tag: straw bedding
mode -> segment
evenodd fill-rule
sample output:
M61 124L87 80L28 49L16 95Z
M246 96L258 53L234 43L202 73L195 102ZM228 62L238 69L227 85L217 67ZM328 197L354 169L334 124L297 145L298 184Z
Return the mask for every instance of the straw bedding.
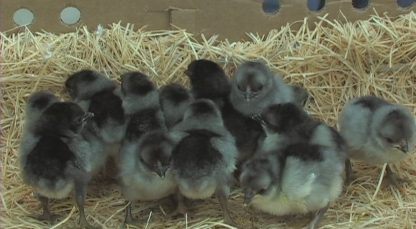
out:
M283 74L286 82L304 86L313 97L307 108L312 115L334 126L344 103L355 96L372 94L384 97L389 101L402 103L415 112L416 106L416 14L412 12L399 18L393 19L375 16L368 20L354 23L319 21L326 26L309 29L306 21L301 22L300 29L294 30L290 25L271 32L266 36L250 35L249 41L233 43L219 40L215 37L198 39L182 30L149 32L115 24L107 29L100 28L95 32L88 32L84 27L73 33L57 35L45 32L34 34L27 31L21 34L6 36L1 33L2 75L0 79L2 96L1 107L1 170L2 187L1 196L0 228L47 228L52 227L27 216L40 211L40 207L30 188L22 184L16 159L22 130L24 105L28 95L37 90L50 90L67 99L63 84L68 74L83 68L91 68L100 71L117 80L122 72L138 70L148 74L159 86L171 82L188 83L183 72L188 63L195 58L207 58L219 62L231 76L237 64L247 59L262 58L272 67ZM416 195L415 186L416 176L415 155L395 167L400 175L413 181L398 190L389 187L380 181L383 168L354 163L357 178L326 214L321 228L416 228ZM137 203L134 212L147 228L223 228L220 208L216 198L203 201L195 201L187 217L170 218L165 215L173 209L169 201ZM116 184L102 174L90 184L86 207L89 221L105 228L118 228L123 219L125 205ZM308 222L309 216L275 217L242 206L242 194L236 189L230 197L232 214L241 228L299 228ZM63 200L51 202L52 211L61 215L60 221L51 228L73 228L77 224L78 214L70 197Z

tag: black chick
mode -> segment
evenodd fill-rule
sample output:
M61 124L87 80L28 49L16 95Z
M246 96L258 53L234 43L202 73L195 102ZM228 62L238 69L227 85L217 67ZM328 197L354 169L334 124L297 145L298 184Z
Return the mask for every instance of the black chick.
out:
M164 115L165 122L168 129L172 128L176 124L182 120L185 111L189 105L193 100L193 99L189 91L181 85L173 83L173 84L166 85L160 88L160 104L162 111Z
M80 105L85 110L93 113L95 117L92 123L92 130L107 144L106 149L110 151L113 155L118 152L118 148L125 134L125 126L124 111L122 107L122 101L118 92L117 86L115 82L97 72L90 70L81 70L69 76L65 83L66 88L72 99Z
M56 97L49 93L40 92L34 94L29 100L26 111L26 121L25 128L20 149L20 155L21 169L24 182L29 185L35 190L42 205L43 210L43 214L37 217L39 219L52 221L56 217L49 212L48 202L50 198L59 199L66 198L75 187L75 200L80 212L80 226L83 228L95 228L86 221L84 210L84 203L86 192L86 184L90 175L85 168L85 163L80 156L77 151L74 151L71 145L74 140L80 136L88 120L93 117L92 113L85 112L77 104L70 102L59 102Z
M234 136L239 152L237 166L239 168L241 164L249 158L253 156L257 149L260 141L264 137L264 133L260 124L255 120L242 114L234 108L229 99L229 97L231 90L231 84L223 69L217 64L209 60L202 59L193 61L185 72L191 81L191 86L193 95L196 99L201 98L209 99L215 102L219 106L225 126L230 133Z
M230 190L230 182L235 168L236 158L238 154L234 139L224 126L219 109L211 100L201 99L192 103L185 113L183 120L172 129L171 134L172 139L177 143L172 153L172 169L179 191L179 201L178 210L181 214L185 212L184 206L182 202L182 196L192 199L207 199L215 193L222 207L225 223L234 224L229 213L228 206L228 197Z

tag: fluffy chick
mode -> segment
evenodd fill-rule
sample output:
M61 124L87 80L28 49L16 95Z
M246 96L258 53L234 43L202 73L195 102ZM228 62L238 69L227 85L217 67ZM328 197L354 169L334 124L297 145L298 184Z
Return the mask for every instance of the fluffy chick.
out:
M243 167L240 179L241 186L244 193L244 202L246 206L250 204L254 207L270 214L281 216L295 214L305 214L311 212L316 212L308 227L310 229L319 227L319 222L331 203L341 194L343 183L344 158L340 158L337 152L330 148L313 144L305 143L296 143L288 146L281 150L275 150L263 152L247 162Z
M55 96L49 93L39 92L31 96L27 104L25 129L19 153L21 170L24 182L33 187L41 203L43 210L43 214L37 217L39 219L53 221L55 217L49 211L48 203L50 198L59 199L66 198L75 187L75 200L80 212L80 225L84 228L95 228L86 221L84 210L84 203L86 192L86 184L89 174L86 170L85 166L85 162L78 152L73 150L71 143L80 135L88 121L93 115L88 112L84 112L77 104L69 102L59 102Z
M125 130L125 125L124 112L122 106L122 101L117 91L117 87L116 83L103 75L97 72L90 70L82 70L73 74L66 80L65 85L68 92L72 99L80 105L85 110L94 113L94 119L92 123L92 127L94 131L108 146L108 150L112 150L112 153L116 153L120 143L124 136Z
M274 74L264 63L255 61L247 61L239 66L236 71L232 84L230 97L230 101L237 110L247 116L256 116L262 112L266 107L272 104L285 103L290 102L295 103L302 107L308 96L306 91L299 87L293 87L286 84L279 75Z
M53 94L49 92L45 91L39 91L41 92L36 92L31 95L28 99L25 109L25 115L24 128L21 140L20 149L20 165L25 165L27 156L26 154L30 152L39 139L35 132L39 120L43 113L50 105L54 103L59 102L59 99Z
M375 164L394 163L405 159L414 148L416 143L416 128L415 119L408 109L400 105L387 102L379 97L371 96L363 96L352 100L344 107L339 121L341 134L345 139L348 144L349 158L363 161L370 164ZM389 165L387 168L387 175L391 183L397 186L400 179L391 171Z
M126 137L127 140L140 138L145 133L153 130L157 130L161 129L166 130L163 114L160 108L159 98L159 94L153 82L144 74L140 72L129 72L121 75L121 92L123 100L122 105L123 109L125 110L127 122Z
M191 87L191 91L195 99L209 99L216 103L220 108L223 107L226 98L228 98L231 88L229 81L223 69L216 63L212 61L204 59L195 60L190 63L185 73L190 79Z
M162 87L161 86L159 96L161 109L163 113L166 125L168 129L172 128L176 124L182 120L185 111L189 105L193 100L193 99L189 91L181 85L173 83Z
M204 59L192 61L186 72L191 82L192 93L195 98L200 98L209 99L215 102L219 106L225 126L230 133L234 136L239 153L237 165L239 165L253 155L256 151L260 140L264 135L261 125L256 121L249 117L247 117L235 109L228 99L231 91L231 85L228 78L222 68L214 62Z
M283 149L288 145L296 143L307 143L327 147L338 152L341 157L346 157L346 145L344 140L338 132L333 128L312 118L303 110L298 106L292 103L283 103L281 104L275 104L267 107L261 114L261 121L266 133L266 137L263 142L262 146L262 150L268 151L271 150L279 150Z
M161 130L154 130L146 133L138 139L127 140L123 145L121 157L121 182L123 195L129 203L126 209L126 213L125 224L130 224L134 223L131 211L131 201L144 201L157 200L166 197L175 193L177 188L171 170L171 156L174 143L166 132Z
M173 128L171 135L177 144L172 153L172 168L179 191L179 202L178 211L185 214L185 211L181 196L192 199L205 199L216 194L224 214L225 223L234 224L228 209L228 197L230 190L230 182L235 168L236 158L238 154L234 139L224 126L219 109L211 100L201 99L192 103L186 111L182 122L181 122Z
M128 123L127 122L126 136L121 149L120 161L122 190L125 197L129 202L126 212L125 224L132 224L136 221L132 218L131 211L131 202L138 200L156 200L168 196L176 191L176 186L170 171L165 178L166 171L170 166L173 143L167 135L163 115L160 108L158 91L154 85L146 75L140 72L129 72L121 75L121 91L123 99L123 107L126 112Z

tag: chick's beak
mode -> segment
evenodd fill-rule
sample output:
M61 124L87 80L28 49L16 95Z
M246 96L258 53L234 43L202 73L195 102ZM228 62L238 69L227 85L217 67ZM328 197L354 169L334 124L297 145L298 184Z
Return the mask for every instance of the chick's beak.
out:
M252 92L250 87L248 87L245 92L244 95L244 99L247 101L245 102L250 102L251 98L251 96Z
M184 74L188 76L191 76L191 71L188 69L184 71Z
M120 77L120 81L123 82L125 82L127 77L126 78L126 74L122 74Z
M86 112L82 117L82 122L86 122L94 117L94 114L91 112Z
M261 114L255 114L251 116L252 119L258 122L261 126L265 127L266 125L266 123Z
M399 149L404 153L407 153L409 150L409 145L407 140L402 140L404 141L401 141L399 145Z
M249 204L250 205L251 202L255 195L255 193L251 190L246 190L245 192L244 201L244 205L246 208Z
M163 179L165 178L166 172L168 169L168 167L166 166L162 166L160 162L159 162L157 167L157 171L156 172L159 177Z

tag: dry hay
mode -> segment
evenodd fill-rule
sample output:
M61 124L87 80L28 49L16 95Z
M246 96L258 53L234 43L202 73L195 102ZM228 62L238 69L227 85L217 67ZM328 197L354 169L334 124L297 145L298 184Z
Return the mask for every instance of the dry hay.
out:
M0 228L48 228L49 226L28 217L30 213L40 212L40 207L30 188L22 184L16 160L22 130L23 108L28 95L35 91L47 89L66 97L62 84L69 74L83 68L92 68L108 74L112 78L117 79L121 73L132 70L139 70L149 74L159 86L174 81L187 84L183 71L190 61L197 58L207 58L217 61L231 74L237 65L247 59L260 58L266 60L274 69L282 72L287 82L304 86L314 97L307 108L312 114L332 125L336 124L337 117L345 102L355 96L372 94L384 97L390 101L402 103L414 112L416 108L416 13L412 13L393 20L385 17L374 16L370 20L353 23L321 21L327 26L309 29L305 20L299 30L294 31L288 26L271 32L266 36L250 35L249 41L233 43L219 40L215 37L198 41L190 34L183 31L156 31L148 32L114 24L108 29L99 28L97 32L90 33L84 27L75 33L56 35L47 32L34 34L29 32L8 36L2 34L1 51L3 57L1 82L2 94L1 111L3 115L1 121L2 137L2 178L4 187L1 193L2 206ZM416 228L416 198L415 183L416 177L415 156L395 167L399 174L413 181L397 191L380 183L381 168L355 163L354 168L358 177L327 213L321 228ZM146 228L208 228L221 227L221 212L216 198L197 202L192 205L189 217L168 218L165 214L173 208L165 202L140 203L134 210L135 216L139 216ZM125 204L115 184L103 179L96 179L90 186L86 207L89 221L107 228L118 228L124 216ZM232 213L241 228L295 228L306 224L309 218L305 216L289 217L275 217L242 207L242 196L238 190L234 190L231 197ZM51 228L74 228L78 214L70 197L60 201L53 201L52 210L62 215L61 221Z

